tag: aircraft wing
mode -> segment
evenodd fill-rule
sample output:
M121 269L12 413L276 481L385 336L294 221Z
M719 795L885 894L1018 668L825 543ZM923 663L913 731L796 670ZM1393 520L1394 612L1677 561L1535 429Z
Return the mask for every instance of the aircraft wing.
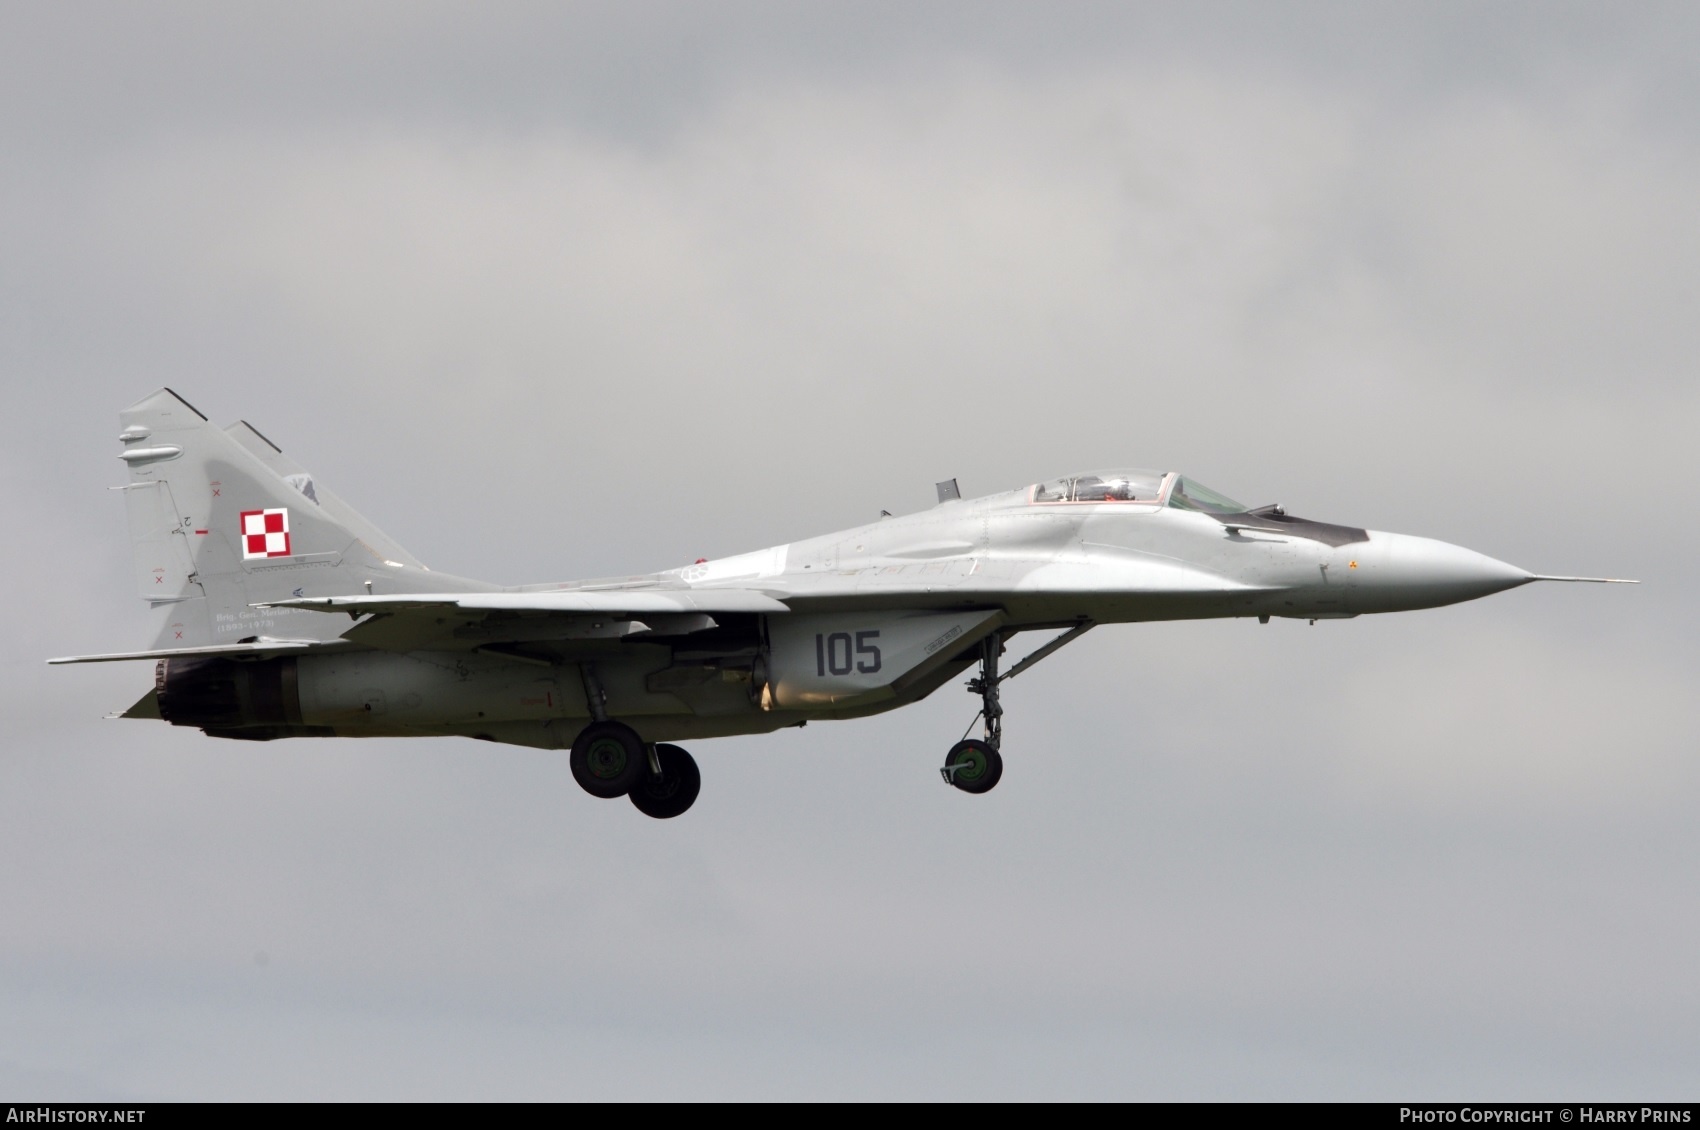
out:
M375 614L490 612L626 615L653 613L783 613L789 610L785 604L761 592L740 589L674 590L567 590L563 591L374 595L298 598L260 603L256 607L295 608L352 615Z
M467 642L450 643L459 628L482 621L487 627L475 633L474 646L507 640L560 641L613 638L647 631L659 634L682 634L716 627L712 613L785 613L788 606L770 596L749 590L591 590L380 595L289 599L255 604L262 608L291 608L371 617L339 638L328 640L261 639L229 644L52 658L47 663L62 664L203 657L255 659L357 645L385 649L426 647L439 642L462 648ZM601 623L585 623L599 617L621 622L605 632Z
M286 640L261 638L250 642L171 649L165 649L52 658L46 661L53 665L83 663L203 657L248 658L255 659L346 646L347 641L336 639L326 641L312 640Z
M559 663L581 653L593 654L627 637L653 638L682 636L719 627L714 615L788 612L788 606L768 595L747 589L688 590L678 589L578 589L508 592L372 595L296 598L257 605L346 614L360 621L341 636L351 644L388 651L443 650L478 650Z

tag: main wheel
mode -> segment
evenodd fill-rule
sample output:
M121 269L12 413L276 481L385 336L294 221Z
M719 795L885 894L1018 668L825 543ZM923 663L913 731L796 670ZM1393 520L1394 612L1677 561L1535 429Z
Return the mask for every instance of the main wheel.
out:
M570 765L574 778L591 795L605 799L626 795L639 780L648 773L647 757L643 742L631 728L617 722L607 721L590 724L581 731L570 750Z
M945 761L945 768L950 783L962 791L975 794L989 792L999 781L1003 768L1002 758L997 749L982 740L967 739L952 747Z
M658 819L668 819L680 815L690 808L700 792L701 777L697 764L687 751L677 746L661 744L654 747L663 773L658 777L646 772L628 794L633 805L646 815Z

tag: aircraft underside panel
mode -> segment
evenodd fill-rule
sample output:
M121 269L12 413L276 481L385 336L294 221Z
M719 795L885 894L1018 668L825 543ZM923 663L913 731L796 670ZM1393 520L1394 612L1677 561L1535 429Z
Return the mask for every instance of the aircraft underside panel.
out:
M155 672L160 715L172 724L198 727L218 736L259 740L293 736L378 736L455 733L554 748L567 747L596 714L590 695L594 686L602 715L628 724L648 741L767 731L818 717L845 717L877 712L923 696L962 668L961 657L1004 621L998 610L881 613L769 616L764 639L752 626L747 646L692 651L655 645L611 646L601 658L555 663L464 651L394 653L374 650L259 658L200 656L164 659Z
M769 618L768 679L763 701L769 708L788 709L871 703L896 696L996 628L1003 616L997 609L939 613L902 613L880 612L795 615Z

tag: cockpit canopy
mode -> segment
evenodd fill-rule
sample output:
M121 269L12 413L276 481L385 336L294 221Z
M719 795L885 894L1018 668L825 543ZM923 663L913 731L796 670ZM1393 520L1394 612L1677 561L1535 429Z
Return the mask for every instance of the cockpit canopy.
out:
M1031 501L1035 503L1080 503L1135 502L1154 504L1159 501L1167 473L1144 470L1108 470L1063 478L1038 484L1032 488Z
M1245 505L1178 474L1139 469L1112 469L1070 476L1038 484L1031 488L1030 501L1037 504L1080 503L1138 503L1168 506L1220 516L1245 513L1248 509Z
M1319 522L1296 517L1273 505L1251 508L1179 474L1136 469L1115 469L1069 476L1031 486L1028 497L1031 504L1057 505L1078 504L1101 506L1130 504L1129 513L1149 513L1162 506L1205 514L1235 529L1258 528L1283 535L1319 541L1334 547L1367 541L1369 535L1364 529Z
M1188 509L1219 516L1244 514L1250 509L1244 504L1227 497L1184 477L1176 476L1169 492L1168 505L1182 509Z

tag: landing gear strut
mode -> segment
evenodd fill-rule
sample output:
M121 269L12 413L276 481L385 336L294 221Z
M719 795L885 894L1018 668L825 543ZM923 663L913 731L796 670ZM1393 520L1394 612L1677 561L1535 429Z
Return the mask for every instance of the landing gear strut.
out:
M995 787L1001 777L1003 766L1001 747L1003 710L998 685L1026 670L1095 626L1093 621L1082 619L1069 629L1023 659L1000 677L997 664L1003 649L1003 634L996 631L981 642L981 673L967 683L967 690L981 697L981 708L974 721L985 723L981 739L964 738L951 748L940 773L946 783L967 793L984 793Z
M967 682L969 693L980 694L982 701L981 716L984 721L984 742L995 750L1001 745L1001 720L1003 713L998 686L1001 681L997 673L998 662L1003 646L1001 633L995 632L982 642L981 675Z

